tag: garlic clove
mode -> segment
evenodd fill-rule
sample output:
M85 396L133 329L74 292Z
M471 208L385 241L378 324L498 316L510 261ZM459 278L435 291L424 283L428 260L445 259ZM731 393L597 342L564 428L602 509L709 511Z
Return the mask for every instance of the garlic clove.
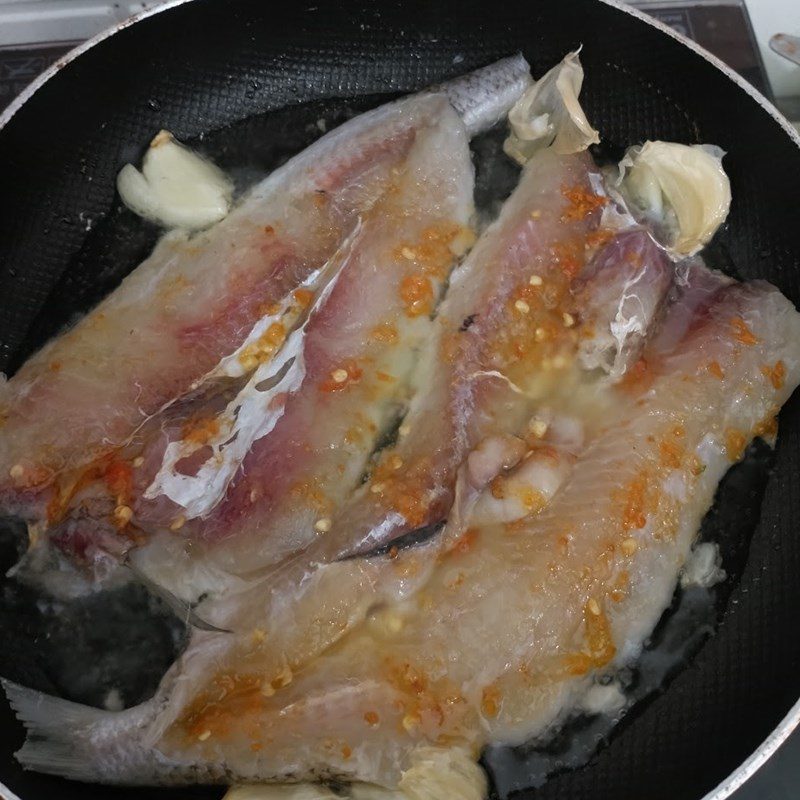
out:
M626 204L635 217L652 225L655 235L672 255L679 258L695 254L707 244L728 216L731 200L730 182L722 166L723 151L716 147L707 145L690 145L659 141L647 141L644 145L630 148L620 163L616 186Z
M143 160L141 171L131 164L124 165L117 178L117 188L124 203L135 213L167 228L182 228L192 230L204 228L223 218L230 209L233 191L232 182L218 167L176 140L171 133L162 130L153 140Z
M557 154L568 154L580 152L600 141L598 132L593 129L585 115L579 101L584 75L578 50L567 55L561 62L528 88L508 114L511 132L504 144L505 152L521 164L525 163L540 149L551 146Z

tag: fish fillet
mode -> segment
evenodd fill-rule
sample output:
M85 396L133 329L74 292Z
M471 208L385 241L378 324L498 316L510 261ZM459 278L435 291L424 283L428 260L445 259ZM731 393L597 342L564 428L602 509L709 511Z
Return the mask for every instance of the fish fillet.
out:
M353 485L372 446L403 399L406 374L450 265L469 243L465 236L472 208L472 172L466 138L503 114L529 81L526 62L519 56L358 117L329 134L257 186L229 217L208 231L188 239L170 234L122 286L74 329L46 346L2 390L4 424L0 436L0 495L4 511L25 517L38 542L45 531L71 558L94 567L96 575L155 533L182 530L182 540L202 543L234 538L250 569L260 562L252 541L263 541L265 564L305 542L331 505ZM262 525L264 511L273 511L273 528L285 532L278 542ZM235 547L228 546L223 561L236 564ZM424 255L411 261L402 254L411 248ZM311 424L323 414L327 425Z
M335 509L359 483L376 441L406 401L415 355L430 334L435 301L459 251L459 241L470 235L473 184L468 143L462 123L442 97L443 108L437 126L420 133L394 189L363 216L359 234L341 266L335 288L306 326L302 349L306 372L301 384L286 401L280 418L269 434L251 444L238 473L217 506L181 526L179 540L169 532L135 554L136 564L164 584L175 586L175 576L165 574L176 559L168 555L176 546L191 550L191 563L198 566L188 576L194 595L216 587L197 581L198 569L217 576L216 589L228 574L251 573L301 548L324 532ZM161 515L164 528L184 510L176 502L158 507L144 499L132 504L136 523L153 526ZM194 479L203 502L208 499L208 479L201 473ZM219 459L209 457L210 472L219 471Z
M222 311L190 330L203 359L160 373L183 351L166 348L164 360L137 357L129 372L142 371L141 398L115 387L124 417L96 419L103 436L77 444L74 435L55 440L36 415L55 395L98 377L85 365L67 371L44 349L5 389L19 433L0 437L8 478L0 490L3 507L27 516L30 531L102 576L122 561L158 589L192 605L197 625L152 699L122 712L94 709L3 682L14 710L29 732L18 758L25 768L106 784L273 783L272 788L239 787L230 797L479 798L487 789L477 758L487 745L515 745L546 736L576 708L586 704L598 680L634 663L667 606L722 476L757 436L773 440L778 411L800 382L800 313L772 285L739 282L706 268L699 258L673 264L649 231L627 214L588 154L564 155L545 148L531 158L496 221L471 246L473 176L468 137L492 124L509 107L527 80L518 58L357 118L289 163L288 199L258 190L280 212L303 266L266 267L258 283L226 288L228 299L259 296L259 307L232 313L222 290L192 311L183 296L174 302L176 315L207 311L217 301ZM117 293L128 303L143 280L150 291L159 281L146 275L189 264L188 247L203 245L203 263L253 198L203 237L158 247L177 247L185 260L145 263ZM51 346L83 359L103 336L91 318ZM160 334L180 340L186 329L171 322ZM156 321L152 291L138 293Z
M84 779L132 783L220 780L292 780L334 777L396 787L423 745L477 754L488 741L517 743L547 730L589 687L593 674L630 662L666 607L717 483L752 438L772 431L776 413L800 380L800 316L778 291L764 283L738 284L695 266L671 301L662 330L645 348L641 366L620 384L587 382L589 395L610 394L615 399L550 501L540 512L511 523L481 521L437 559L433 544L402 551L396 559L356 559L329 565L337 575L327 586L326 603L335 605L342 592L342 569L394 584L394 599L385 591L348 635L302 666L287 662L275 672L270 629L253 628L231 649L224 634L202 634L167 678L160 694L143 706L117 713L93 710L7 684L12 703L32 734L19 756L25 766Z

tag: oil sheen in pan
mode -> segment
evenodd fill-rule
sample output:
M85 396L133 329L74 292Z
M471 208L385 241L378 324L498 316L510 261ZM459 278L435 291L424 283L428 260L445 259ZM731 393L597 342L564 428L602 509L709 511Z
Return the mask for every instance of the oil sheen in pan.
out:
M746 562L750 539L758 522L762 497L774 458L774 450L758 438L748 449L743 460L729 470L718 487L714 504L703 520L698 541L717 543L726 579L710 588L697 586L677 587L670 607L666 610L635 664L615 675L608 675L603 682L620 686L624 706L595 714L575 713L544 739L518 747L489 747L481 759L492 780L492 797L505 799L518 790L540 786L549 778L563 771L583 766L613 735L618 735L697 653L720 622Z
M90 597L56 604L5 577L2 584L6 602L0 615L0 634L8 644L0 653L0 674L45 691L99 707L118 708L131 706L150 696L185 642L185 621L175 618L164 604L134 584ZM726 580L710 590L693 587L678 591L635 666L621 674L606 677L623 688L624 708L610 713L572 715L544 740L516 748L494 747L484 753L483 762L492 779L494 797L507 797L516 790L539 786L549 777L585 764L608 739L620 732L695 654L719 622L746 561L750 538L755 528L773 452L759 440L749 450L743 462L730 470L718 489L716 503L703 522L701 540L719 543ZM250 118L238 124L202 136L187 143L208 155L233 177L239 193L334 126L387 98L375 96L349 101L308 103ZM105 218L95 221L85 243L51 297L59 298L62 289L75 301L71 306L86 311L112 290L149 252L160 234L156 227L139 219L118 203ZM495 129L472 142L476 172L476 204L481 221L491 220L516 183L518 170L501 152L505 131ZM60 310L64 305L43 309L23 351L38 346L71 322ZM19 526L0 521L0 560L4 573L16 560L23 533ZM736 267L725 254L712 249L708 254L710 264L735 275ZM600 163L615 156L599 150L594 156Z

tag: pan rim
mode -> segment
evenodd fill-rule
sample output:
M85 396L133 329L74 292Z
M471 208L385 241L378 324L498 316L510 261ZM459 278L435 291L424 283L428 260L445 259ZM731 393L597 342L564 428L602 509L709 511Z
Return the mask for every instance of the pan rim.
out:
M78 57L106 39L142 20L164 11L191 1L192 0L168 0L161 4L134 14L123 21L112 26L98 33L70 50L34 79L0 114L0 129L1 131L26 102L48 81Z
M784 130L796 146L800 148L800 133L777 107L762 93L718 57L703 47L659 20L649 16L642 11L628 4L623 0L598 0L604 4L628 14L668 35L691 50L714 66L757 102ZM0 117L0 129L2 126L2 117Z
M659 30L686 46L717 68L755 100L783 129L796 146L800 148L800 133L768 98L720 59L697 43L671 28L664 23L625 3L621 0L600 0L600 2L629 14ZM800 728L800 697L777 725L748 757L713 789L700 800L725 800L750 779L774 754L796 729Z
M758 103L780 126L796 146L800 149L800 133L768 98L720 59L703 47L660 21L629 5L623 0L596 0L604 4L629 15L671 37L707 61ZM154 15L192 1L188 0L167 0L159 5L134 14L127 19L97 34L69 51L32 81L0 114L0 131L4 128L25 103L46 83L66 66L96 45L124 29ZM800 697L783 718L754 751L751 755L700 800L725 800L750 779L774 754L800 724ZM7 787L0 780L0 796L9 800L23 800Z
M702 800L724 800L749 780L774 754L800 724L800 700L798 700L776 727L749 757L714 789L703 797Z

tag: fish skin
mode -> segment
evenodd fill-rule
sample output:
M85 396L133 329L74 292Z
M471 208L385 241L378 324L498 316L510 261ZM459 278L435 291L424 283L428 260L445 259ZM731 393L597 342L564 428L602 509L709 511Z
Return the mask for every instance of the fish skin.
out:
M673 282L673 266L652 238L641 230L633 230L616 238L614 247L606 249L602 258L595 259L590 271L581 276L580 285L575 292L575 309L585 330L591 327L594 336L583 338L579 350L579 358L585 369L599 368L607 372L612 380L620 380L637 359L649 333L657 322ZM597 309L591 316L580 313L583 308ZM609 298L610 302L604 302L603 297L592 296L599 294Z
M572 228L561 220L563 208L558 202L564 186L574 187L577 172L589 187L592 164L588 157L554 157L543 152L535 158L509 208L494 229L488 230L453 280L436 322L454 336L460 321L475 308L476 297L492 311L496 322L473 323L466 332L479 331L482 339L468 340L462 360L452 359L453 373L463 382L451 400L451 374L447 371L431 395L423 393L422 425L411 445L423 449L443 440L449 448L456 439L448 425L481 424L480 435L472 437L476 453L489 435L508 435L509 425L519 434L533 411L546 402L556 406L572 394L574 387L561 370L537 388L536 381L542 378L541 359L552 356L554 343L561 350L560 336L531 353L527 360L508 358L496 345L507 345L509 327L513 332L520 321L509 314L509 303L521 282L528 287L531 269L562 287L564 304L572 302L567 283L580 272L563 275L559 258L553 257L578 229L579 253L585 254L584 237L595 231L596 220L578 219ZM261 628L270 631L270 648L260 669L278 674L287 663L297 666L309 663L362 622L376 604L393 602L413 592L426 573L423 564L434 559L464 532L464 524L455 519L427 545L415 546L416 558L406 570L388 574L381 559L354 559L362 550L359 538L346 542L347 526L336 527L313 542L311 546L262 573L246 577L224 596L206 599L197 609L199 616L216 627L241 632ZM494 390L484 393L480 376L474 377L483 365L508 370L523 386L533 379L531 396ZM412 530L407 520L394 510L379 506L383 538L373 537L371 551L378 550ZM465 448L450 457L453 465L449 477L450 504L456 496L457 468L470 451ZM541 236L530 211L549 207L549 238ZM558 304L541 319L557 318L565 340L574 349L579 338L562 325ZM480 494L474 487L458 502L460 515L465 515ZM433 531L450 507L444 504L439 512L425 508ZM550 475L550 493L563 477L561 465ZM474 389L478 384L477 402L468 408L463 396ZM533 227L535 253L518 245L528 242ZM353 506L364 496L370 501L375 493L358 491ZM204 664L201 654L194 653L192 664ZM435 340L431 353L438 358L440 342ZM566 448L563 461L570 462L575 455ZM618 298L603 296L603 300L617 306ZM437 411L430 396L447 410ZM354 526L348 531L357 538L361 531ZM536 165L551 179L545 182ZM454 407L462 416L453 422ZM490 414L499 411L499 424ZM487 351L492 361L481 362ZM431 428L442 427L445 435ZM464 430L465 440L473 430ZM614 239L607 247L616 247Z
M516 54L483 68L478 69L463 76L433 87L433 91L441 91L446 94L451 104L461 117L470 137L490 128L504 117L531 82L530 68L522 54Z
M133 555L137 565L166 585L176 585L176 576L169 574L172 565L191 559L219 577L216 588L227 583L226 575L247 574L279 562L319 537L314 523L329 516L359 483L377 438L405 402L416 353L432 332L431 315L412 313L403 298L404 281L421 276L431 290L431 302L457 259L448 241L468 229L472 212L473 176L466 133L456 115L439 95L443 110L436 125L420 131L394 190L364 215L359 242L354 245L332 294L307 327L304 351L307 372L303 384L286 402L284 414L270 434L255 442L219 505L204 517L188 521L181 528L181 540L190 542L176 561L174 534L160 536ZM340 388L331 382L331 375L346 364L358 365L358 379ZM148 503L143 500L133 505L137 523L148 523ZM421 251L435 241L434 253L410 260L402 253L410 248ZM372 335L388 326L392 329L391 342ZM181 513L179 505L167 511L167 521ZM193 594L206 590L191 579Z
M706 274L705 302L688 309L674 297L666 318L680 317L683 335L666 343L655 337L644 352L649 371L621 385L597 384L616 398L616 413L591 438L565 483L542 512L510 532L504 525L482 524L468 546L453 548L442 560L412 549L393 559L329 563L328 601L341 595L341 577L358 570L373 581L395 582L396 597L373 595L367 621L307 663L274 671L271 636L241 636L234 652L219 635L201 633L152 702L117 714L84 708L6 684L14 708L34 735L17 756L29 767L87 779L135 783L210 780L311 780L332 776L396 786L419 744L440 740L475 753L488 741L517 743L544 731L579 699L595 673L630 661L670 600L678 575L720 478L800 382L800 315L776 289L763 283L738 284ZM644 474L644 503L626 496L627 487ZM664 442L674 439L684 443L676 463ZM779 360L785 365L780 380L762 368ZM742 432L732 452L727 429ZM628 553L621 543L635 538L638 548ZM193 684L189 676L204 677L205 689ZM717 360L723 377L705 367ZM618 583L622 571L628 572L628 584ZM692 294L691 274L683 293Z
M395 446L385 450L369 481L334 518L333 529L320 546L319 561L345 557L383 547L394 538L443 519L453 502L457 469L468 453L485 438L505 434L520 435L537 405L537 394L547 394L565 371L545 368L558 357L571 366L576 352L577 331L564 323L564 315L575 309L571 293L593 252L606 199L597 190L597 171L588 155L560 156L546 150L531 161L511 199L451 279L449 290L437 318L437 335L421 358L419 389L412 399L403 426L409 430ZM669 278L671 269L654 246L647 254ZM618 303L613 291L585 302ZM647 237L641 229L630 241L639 247ZM600 266L600 275L617 254L614 248ZM389 469L395 458L403 465L398 473ZM535 339L540 330L547 334L542 342ZM510 394L506 384L523 388ZM665 281L657 290L665 293L669 285ZM529 284L533 276L542 282L537 286ZM502 405L503 414L492 411Z
M380 196L393 167L399 164L413 141L415 126L427 119L436 102L428 91L365 113L335 129L265 179L219 224L190 238L175 232L164 237L149 258L113 293L67 333L46 344L0 390L0 404L5 422L0 440L0 496L6 509L30 518L41 512L42 496L55 474L82 466L123 443L146 418L181 393L239 343L258 316L258 308L284 296L330 256L355 225L360 212ZM487 96L485 86L500 83L518 86L528 66L520 56L483 69L470 95L458 80L464 113L501 115L515 98Z

